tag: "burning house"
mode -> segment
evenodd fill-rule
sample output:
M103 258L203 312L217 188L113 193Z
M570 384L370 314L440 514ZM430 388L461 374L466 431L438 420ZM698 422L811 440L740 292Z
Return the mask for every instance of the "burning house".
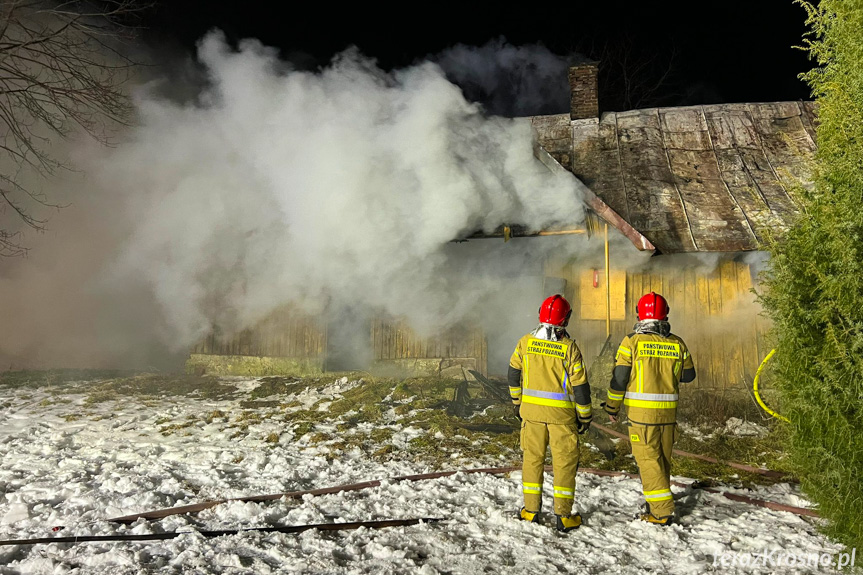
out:
M505 241L522 236L577 236L599 246L589 258L547 257L542 265L542 281L536 283L535 302L552 293L563 293L574 305L569 329L590 364L609 342L614 343L630 331L635 321L635 301L651 289L666 296L671 308L672 329L688 342L696 360L699 387L712 390L740 389L749 384L768 348L764 340L766 326L754 296L764 242L788 229L797 215L794 192L810 184L809 167L815 148L815 111L813 102L774 102L658 108L599 113L596 63L570 67L571 107L569 113L529 118L535 133L535 155L551 170L564 172L584 184L585 221L577 229L529 230L503 224L498 231L453 240ZM335 329L294 309L283 309L255 327L229 336L215 330L193 349L186 366L191 371L242 374L311 373L358 367L338 358L348 344ZM468 369L491 375L505 373L506 363L490 362L489 333L463 325L432 336L420 336L403 320L371 314L353 319L360 327L369 369L396 368L417 373L462 377Z
M625 235L636 248L654 253L646 265L634 270L616 266L612 257L607 284L591 270L573 270L565 265L555 269L567 282L567 294L576 302L572 332L579 334L587 358L595 357L606 333L618 340L635 322L635 303L642 294L654 290L669 299L673 330L686 339L699 363L698 387L721 390L750 384L761 360L769 351L764 340L765 324L751 289L757 287L759 251L770 238L779 238L797 216L794 192L810 185L810 166L816 148L814 102L780 102L656 108L598 114L595 64L570 68L572 103L570 114L531 118L541 147L563 168L573 173L596 195L597 213L614 232ZM604 294L608 303L600 305Z

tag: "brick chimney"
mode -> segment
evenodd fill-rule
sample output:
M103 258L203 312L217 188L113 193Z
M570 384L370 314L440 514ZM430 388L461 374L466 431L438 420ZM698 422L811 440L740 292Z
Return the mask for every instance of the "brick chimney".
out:
M571 92L571 109L570 114L571 120L591 119L599 116L597 79L599 62L589 62L569 67L569 81Z

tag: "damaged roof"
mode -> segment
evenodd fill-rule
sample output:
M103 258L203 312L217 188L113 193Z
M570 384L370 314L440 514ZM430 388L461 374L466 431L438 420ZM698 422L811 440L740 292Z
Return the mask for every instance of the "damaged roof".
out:
M537 134L537 143L561 165L574 174L613 212L650 241L647 245L661 253L694 252L731 252L761 249L769 234L779 235L791 225L798 212L794 197L796 188L811 186L811 164L815 150L815 102L785 102L713 105L659 108L604 113L601 118L572 119L570 114L530 117Z

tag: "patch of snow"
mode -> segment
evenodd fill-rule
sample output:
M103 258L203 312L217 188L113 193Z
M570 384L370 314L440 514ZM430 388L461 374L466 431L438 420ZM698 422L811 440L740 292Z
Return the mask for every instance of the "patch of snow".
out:
M702 442L707 441L713 438L716 432L707 433L698 427L684 422L678 421L677 426L681 433L694 440Z
M726 421L724 432L725 434L743 437L765 437L770 431L765 427L761 426L756 423L732 417Z
M47 406L20 396L38 396L31 390L3 390L15 408L0 411L0 539L53 537L52 526L65 526L56 536L189 532L164 541L0 546L0 574L80 573L89 575L174 574L411 574L538 573L553 572L687 575L708 572L765 573L772 570L750 564L724 569L715 563L719 557L778 549L788 552L839 554L843 549L819 533L813 519L748 505L700 490L674 487L681 522L663 529L634 519L643 500L639 480L578 473L576 506L584 516L584 527L564 535L545 524L526 524L515 517L522 500L520 471L505 475L463 473L422 481L395 481L388 478L440 470L407 460L376 461L355 445L344 452L331 451L323 442L313 447L291 436L291 420L252 424L240 438L227 416L199 426L216 408L227 414L240 414L239 397L232 400L203 402L191 397L168 397L144 403L134 397L81 407L88 386L81 386ZM231 501L191 515L180 515L124 526L107 520L111 517L211 500L320 488L378 479L379 487L258 503ZM423 517L445 519L414 526L332 532L311 530L296 534L252 532L206 539L195 531ZM809 505L795 485L783 484L733 492L799 506ZM292 397L310 407L322 400L330 401L359 383L342 378L327 387L299 392ZM428 431L394 422L385 426L394 432L388 442L401 449ZM544 510L550 512L553 490L552 476L547 474L543 489ZM839 573L836 567L796 568L781 572ZM173 425L194 420L194 424L163 435L167 417ZM382 424L358 422L352 432L379 430ZM249 395L255 380L244 380L238 396ZM277 445L266 441L269 432L286 433ZM336 429L335 420L319 424L320 429ZM458 460L459 452L444 454ZM81 418L67 421L71 412Z
M252 378L240 376L222 376L218 379L233 385L242 392L248 393L259 387L262 383L260 378Z
M397 428L390 426L398 430L393 435L391 439L392 444L397 448L402 449L407 447L411 440L426 435L427 431L423 429L410 426L403 428Z

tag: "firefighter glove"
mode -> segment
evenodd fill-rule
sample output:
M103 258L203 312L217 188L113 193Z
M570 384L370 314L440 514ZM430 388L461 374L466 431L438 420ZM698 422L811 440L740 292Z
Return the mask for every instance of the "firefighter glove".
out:
M584 419L578 418L576 422L576 429L578 434L581 435L587 432L590 427L592 421L592 417Z
M513 414L520 422L522 419L520 415L520 405L518 404L513 404Z

